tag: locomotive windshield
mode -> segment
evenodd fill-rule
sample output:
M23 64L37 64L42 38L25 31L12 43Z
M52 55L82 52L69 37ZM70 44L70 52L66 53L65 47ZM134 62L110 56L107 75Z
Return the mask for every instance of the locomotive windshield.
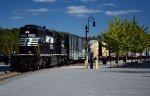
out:
M20 28L20 36L21 38L32 37L36 37L37 35L37 29L35 28L27 28L24 27Z

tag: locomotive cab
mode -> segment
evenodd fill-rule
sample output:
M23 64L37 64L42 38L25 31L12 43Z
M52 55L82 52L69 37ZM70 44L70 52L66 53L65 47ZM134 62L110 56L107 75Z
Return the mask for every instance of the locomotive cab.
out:
M39 50L38 51L39 46L43 46L45 42L46 43L51 43L47 41L49 40L45 40L47 39L46 36L47 38L46 34L48 33L48 30L44 29L41 27L34 25L25 25L25 27L21 27L20 30L20 44L19 48L20 46L19 50L20 48L19 53L22 54L37 54ZM51 34L47 34L51 36L48 36L52 38Z

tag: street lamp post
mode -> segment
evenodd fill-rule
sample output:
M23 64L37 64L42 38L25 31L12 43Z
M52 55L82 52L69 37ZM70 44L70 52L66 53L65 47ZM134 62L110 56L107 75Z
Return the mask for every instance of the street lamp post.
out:
M86 54L85 67L86 68L88 68L88 45L87 34L89 31L89 23L92 19L93 25L94 28L96 26L95 19L93 17L89 17L88 20L88 25L85 26L86 38L86 42L85 46Z

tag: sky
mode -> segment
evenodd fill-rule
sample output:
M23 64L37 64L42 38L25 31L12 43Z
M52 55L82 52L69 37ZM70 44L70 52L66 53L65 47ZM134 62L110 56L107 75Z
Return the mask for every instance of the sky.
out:
M89 17L93 17L96 23L96 27L92 26L93 19L89 18L89 31L88 36L96 36L102 32L107 32L105 31L109 28L108 23L109 22L113 20L115 16L119 16L122 21L125 18L129 18L127 19L132 20L133 16L135 16L140 25L143 26L150 27L150 0L1 0L0 3L0 26L4 28L18 28L23 26L27 24L34 24L42 26L46 26L47 29L52 30L56 30L61 31L68 32L81 36L85 36L85 27L88 23L88 19ZM147 30L150 31L150 28Z

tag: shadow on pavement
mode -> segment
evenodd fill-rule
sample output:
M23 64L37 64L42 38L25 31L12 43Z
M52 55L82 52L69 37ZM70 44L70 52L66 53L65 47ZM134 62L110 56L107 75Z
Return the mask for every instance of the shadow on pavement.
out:
M122 64L119 64L117 67L117 63L115 66L111 66L111 68L150 68L150 61L144 61L142 62L138 63L140 62L126 62L124 65L122 61ZM109 67L110 69L110 66Z
M138 71L140 70L134 71L136 70L132 71L131 70L129 71L115 71L113 72L124 73L150 73L150 71Z

